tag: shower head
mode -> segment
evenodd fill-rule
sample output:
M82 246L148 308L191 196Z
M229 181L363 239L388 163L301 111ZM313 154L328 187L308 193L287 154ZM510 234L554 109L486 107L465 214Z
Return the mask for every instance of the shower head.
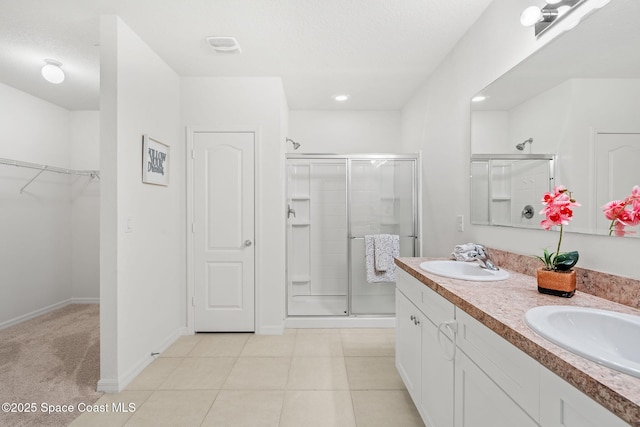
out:
M293 149L296 150L300 147L300 144L289 138L286 138L286 142L291 142L293 146Z
M526 143L530 143L530 145L533 141L533 138L529 138L521 143L516 145L516 147L519 151L523 151Z

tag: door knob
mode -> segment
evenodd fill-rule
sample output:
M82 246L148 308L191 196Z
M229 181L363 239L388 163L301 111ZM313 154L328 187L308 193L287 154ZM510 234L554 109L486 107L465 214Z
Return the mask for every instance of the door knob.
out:
M248 247L252 245L252 241L250 240L245 240L244 244L247 248Z

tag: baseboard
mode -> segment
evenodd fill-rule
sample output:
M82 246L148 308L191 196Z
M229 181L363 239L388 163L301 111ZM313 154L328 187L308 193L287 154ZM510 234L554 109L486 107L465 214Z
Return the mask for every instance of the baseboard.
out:
M98 381L97 391L101 391L111 393L116 393L121 391L132 381L150 364L164 351L169 347L181 336L188 335L188 331L186 327L180 327L173 332L163 340L161 344L153 351L154 355L149 354L143 357L130 369L123 375L119 376L118 380L108 379L102 379Z
M284 325L278 325L276 326L261 326L257 328L256 329L255 333L258 335L282 335L284 332Z
M100 379L98 382L96 390L99 392L112 393L116 393L120 391L119 387L118 386L118 381L113 379Z
M329 329L334 328L395 328L396 324L396 320L395 316L387 317L327 317L317 316L319 317L289 317L285 319L285 324L286 328L296 329L313 328L325 328Z
M99 297L95 298L90 298L85 297L81 298L72 298L71 301L72 304L98 304L100 303L100 299Z
M63 307L73 302L71 299L68 299L37 310L31 312L17 317L0 323L0 330L10 327L34 318L50 312Z

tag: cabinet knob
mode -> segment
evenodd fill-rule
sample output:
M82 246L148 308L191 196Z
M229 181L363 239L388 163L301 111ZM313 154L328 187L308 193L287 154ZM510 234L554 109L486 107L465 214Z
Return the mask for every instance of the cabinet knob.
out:
M411 321L415 321L415 316L413 315L411 315L410 318Z
M420 324L420 320L416 317L414 321L415 326L416 325L419 325Z

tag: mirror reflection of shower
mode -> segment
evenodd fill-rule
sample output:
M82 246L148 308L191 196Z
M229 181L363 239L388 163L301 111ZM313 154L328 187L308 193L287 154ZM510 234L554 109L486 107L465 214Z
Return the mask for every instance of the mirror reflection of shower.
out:
M286 138L286 143L291 142L293 146L293 149L296 150L300 147L301 144L296 142L293 140L289 138Z
M516 145L517 150L522 151L523 151L526 144L527 143L532 144L533 140L533 138L529 138L521 143Z

